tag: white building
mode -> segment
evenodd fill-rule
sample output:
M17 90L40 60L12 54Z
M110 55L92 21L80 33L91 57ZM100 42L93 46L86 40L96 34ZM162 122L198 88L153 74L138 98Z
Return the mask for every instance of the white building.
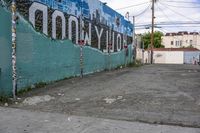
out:
M154 49L153 50L153 63L158 64L198 64L196 63L200 61L200 50L199 50L195 48L156 48ZM151 55L149 50L147 50L143 52L142 52L141 48L140 51L138 48L137 59L138 59L145 63L150 63L150 59Z
M164 45L166 49L167 48L176 48L191 47L195 48L200 49L200 34L197 32L189 32L191 33L185 32L179 32L177 33L168 33L164 36L162 38L162 45Z

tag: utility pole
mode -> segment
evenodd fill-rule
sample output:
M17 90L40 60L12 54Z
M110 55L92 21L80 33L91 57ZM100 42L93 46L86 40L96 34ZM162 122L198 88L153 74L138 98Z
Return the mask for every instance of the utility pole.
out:
M135 33L135 16L133 16L133 40L132 44L133 42L132 47L132 51L135 53L133 53L134 55L134 61L136 64L136 46ZM133 51L133 50L134 50L135 51Z
M16 18L17 20L16 13L16 1L14 0L12 0L12 4L11 8L12 12L12 79L13 89L12 91L13 95L13 99L16 99L17 87L17 77L16 62Z
M153 64L153 54L154 40L154 21L155 17L154 12L154 5L156 1L157 0L152 0L152 22L151 35L151 62L149 63Z

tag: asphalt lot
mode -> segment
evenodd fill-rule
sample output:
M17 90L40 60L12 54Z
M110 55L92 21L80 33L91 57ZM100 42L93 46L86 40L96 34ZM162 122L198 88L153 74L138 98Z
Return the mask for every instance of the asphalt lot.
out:
M105 72L84 76L84 79L78 78L70 79L58 82L30 92L20 97L22 98L17 105L12 105L11 107L17 108L30 111L38 111L43 112L64 114L68 115L81 116L95 118L102 118L116 120L121 120L157 124L172 125L179 126L200 128L200 66L188 65L148 65L138 68L128 68ZM27 96L26 102L22 102ZM33 96L39 96L36 98Z

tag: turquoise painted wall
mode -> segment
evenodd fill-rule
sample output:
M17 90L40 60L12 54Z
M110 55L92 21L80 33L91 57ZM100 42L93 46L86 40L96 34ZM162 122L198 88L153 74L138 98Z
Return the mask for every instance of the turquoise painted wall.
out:
M29 23L21 17L20 17L18 21L17 28L17 63L18 89L24 88L40 82L50 82L73 76L78 76L80 73L80 47L74 44L68 40L61 41L57 40L52 40L44 35L35 31ZM12 90L11 69L11 33L10 31L11 27L9 23L11 18L9 13L4 10L1 6L0 9L0 66L2 70L0 77L0 94L11 94ZM121 52L114 53L109 56L109 55L89 46L85 46L83 50L84 60L84 74L87 74L111 68L114 68L125 63L125 53L123 49ZM131 62L132 53L131 52L131 45L129 45L129 51L128 62Z
M10 93L12 86L12 79L11 62L11 20L11 16L9 12L8 12L0 6L0 70L1 68L0 77L0 94L3 95Z

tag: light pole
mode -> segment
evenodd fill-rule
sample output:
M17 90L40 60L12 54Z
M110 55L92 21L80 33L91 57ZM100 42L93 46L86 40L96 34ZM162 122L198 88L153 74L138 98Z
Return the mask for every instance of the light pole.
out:
M12 92L13 94L13 98L16 99L17 87L17 77L16 62L16 17L17 19L16 14L16 1L14 0L12 0L12 4L11 8L12 12L12 84L13 88Z

